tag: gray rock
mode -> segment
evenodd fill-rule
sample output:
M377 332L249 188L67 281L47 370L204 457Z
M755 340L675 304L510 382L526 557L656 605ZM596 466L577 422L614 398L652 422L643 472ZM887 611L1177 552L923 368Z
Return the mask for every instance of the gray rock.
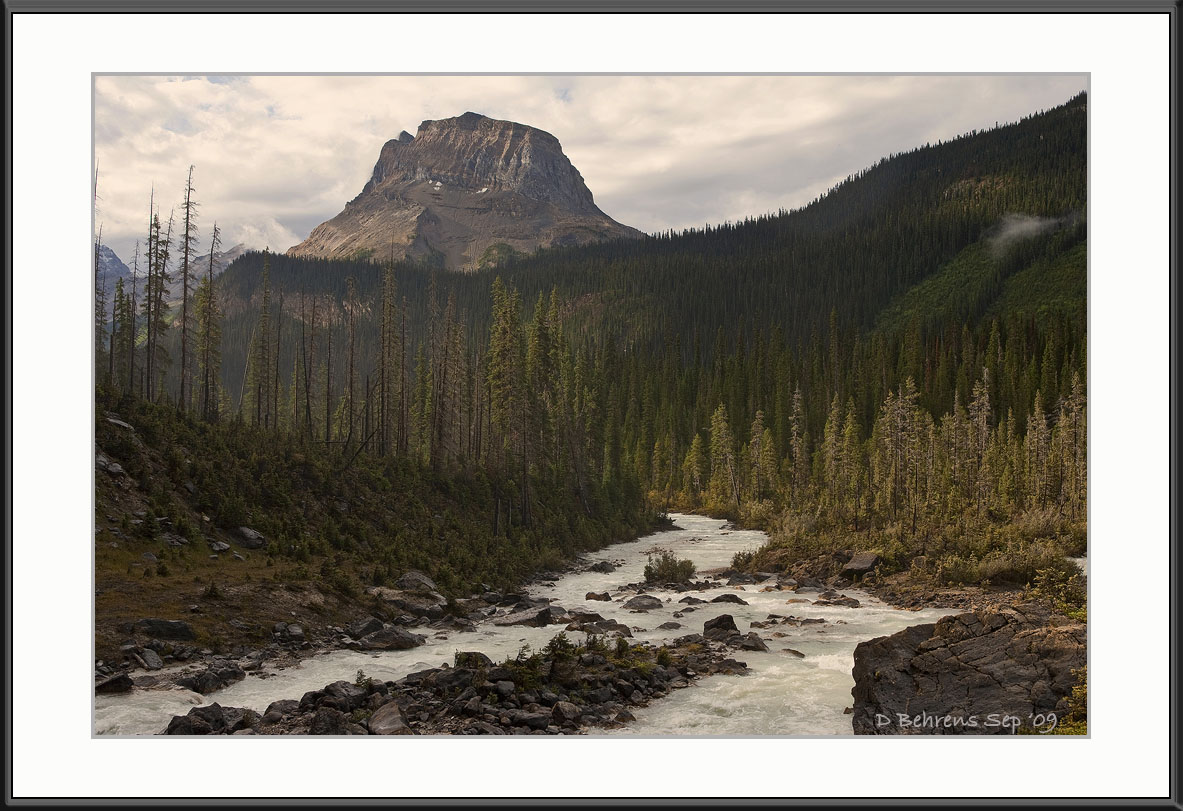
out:
M680 623L671 621L660 624L657 629L670 630L680 629L682 626Z
M623 604L623 608L639 611L646 611L660 608L663 604L659 598L649 595L641 594L630 599Z
M603 592L599 593L593 592L588 592L585 596L585 601L611 601L611 598L608 592Z
M133 680L127 672L121 672L107 677L103 679L95 684L95 692L98 694L109 694L127 692L133 688L134 684Z
M566 626L565 630L574 631L597 635L625 637L632 638L632 633L629 627L615 620L606 619L596 622L576 621Z
M417 617L424 617L431 620L442 619L445 615L446 598L437 593L429 591L420 592L394 589L376 586L368 588L367 592L381 601L391 604L403 611Z
M229 544L219 541L214 541L209 543L209 547L212 552L219 553L230 551L231 549Z
M734 593L725 593L720 595L719 595L710 601L712 603L730 603L742 605L748 605L750 604Z
M310 724L308 733L312 735L343 735L348 734L347 726L348 722L347 717L341 711L330 708L320 708L316 712Z
M1052 624L1048 610L1032 602L1000 609L985 609L942 618L935 623L912 626L892 635L862 642L855 648L852 726L855 734L1007 734L1014 731L1004 725L986 726L990 715L1015 717L1028 724L1033 715L1056 711L1076 683L1076 669L1086 666L1086 627L1081 623ZM969 718L977 719L977 726L969 726ZM906 725L900 718L913 719Z
M391 627L386 627L374 632L358 641L363 650L404 650L422 645L425 641L425 637L417 634L413 634L399 628Z
M552 713L546 712L530 712L523 710L517 710L510 713L511 724L515 726L524 726L534 730L545 730L551 721Z
M158 670L164 667L164 662L156 651L149 649L144 649L139 654L146 668L150 670Z
M588 571L599 573L612 573L617 567L609 561L600 561L590 566Z
M857 599L846 595L839 595L831 597L821 597L814 601L814 605L821 606L837 606L853 608L859 607L860 603Z
M269 715L273 713L277 713L282 716L292 714L298 710L300 703L298 700L290 699L284 699L271 702L266 709L266 714Z
M576 724L580 717L581 713L579 708L575 704L565 701L558 701L553 705L551 716L552 721L557 725L562 726L565 724Z
M728 614L723 614L704 623L703 637L707 639L718 641L723 641L730 637L739 635L739 631L732 616Z
M854 555L848 563L841 570L842 574L851 575L862 575L874 569L879 564L879 556L870 552L861 552Z
M266 545L266 540L262 534L252 528L241 526L236 529L239 546L249 549L260 549Z
M367 724L370 733L376 735L411 735L415 734L409 725L407 718L397 702L391 701L376 709L368 720Z
M417 570L410 570L404 574L395 582L395 586L400 589L408 591L413 591L436 592L438 588L434 581L421 571Z
M552 607L548 605L543 607L537 607L511 613L493 620L495 626L506 626L521 625L535 627L544 627L552 622Z
M769 649L763 640L754 632L750 632L743 636L737 641L732 643L741 650L760 651L768 651Z
M383 628L383 624L377 617L369 616L348 625L345 630L348 635L354 639L360 639Z

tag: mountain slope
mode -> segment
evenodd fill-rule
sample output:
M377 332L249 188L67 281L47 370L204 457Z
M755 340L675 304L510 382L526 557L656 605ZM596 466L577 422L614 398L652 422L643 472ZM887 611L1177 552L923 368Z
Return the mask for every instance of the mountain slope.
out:
M451 269L473 269L517 252L530 252L539 247L583 244L607 239L642 236L640 232L615 222L596 206L591 193L553 135L526 125L492 119L470 112L455 118L422 122L415 137L405 132L384 145L369 182L339 215L315 228L306 240L288 251L288 255L330 258L376 258L415 259Z

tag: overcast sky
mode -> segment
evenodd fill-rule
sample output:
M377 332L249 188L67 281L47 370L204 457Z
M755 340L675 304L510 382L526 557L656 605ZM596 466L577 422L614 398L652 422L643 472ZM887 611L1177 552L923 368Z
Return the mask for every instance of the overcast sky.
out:
M555 135L591 190L599 207L616 220L648 232L712 224L805 204L843 178L886 155L1007 122L1062 103L1086 87L1086 76L238 76L230 77L100 76L95 79L95 147L98 164L98 222L103 225L103 240L129 263L134 242L145 235L149 193L154 184L163 219L182 200L186 170L193 163L203 253L216 218L226 247L239 243L282 251L304 239L315 226L337 214L368 180L382 144L404 129L414 134L422 120L452 117L470 111L535 126Z

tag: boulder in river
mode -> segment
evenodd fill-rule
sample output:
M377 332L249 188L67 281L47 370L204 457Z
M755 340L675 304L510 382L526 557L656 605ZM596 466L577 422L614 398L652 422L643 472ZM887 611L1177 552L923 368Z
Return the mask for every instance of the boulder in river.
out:
M860 602L856 598L850 597L844 594L838 594L830 590L819 595L819 599L815 600L814 605L821 606L839 606L843 607L856 608L860 606Z
M609 619L605 619L598 621L576 621L566 626L566 630L606 636L632 637L632 633L629 627L615 620Z
M723 641L732 636L739 636L739 631L731 614L723 614L715 618L706 621L704 625L703 636L707 639L718 641Z
M734 593L724 593L714 598L709 602L716 603L730 603L742 605L748 605L750 604Z
M593 592L588 592L585 596L585 601L611 601L611 597L608 592L603 592L599 593Z
M95 684L95 692L98 694L109 694L126 692L132 690L134 683L129 674L125 672L120 672L105 678Z
M750 632L746 635L742 636L730 643L741 650L758 651L768 651L769 649L762 639L754 632Z
M984 609L942 618L935 623L912 626L892 635L862 642L855 648L852 726L856 734L1008 734L1015 728L1001 723L991 726L988 719L1008 717L1029 725L1034 716L1055 712L1062 716L1077 678L1075 670L1086 666L1086 625L1051 617L1049 610L1033 602L999 609Z
M570 619L566 614L565 610L558 606L547 605L540 607L535 607L511 613L494 619L494 625L503 626L522 625L536 627L541 627L561 621L566 621Z
M360 639L383 628L382 621L372 616L368 616L352 623L345 628L345 632L353 639Z
M424 636L408 632L402 629L391 626L386 626L365 636L359 640L360 647L364 650L404 650L416 647L424 644L425 640Z
M588 571L599 573L610 573L617 569L615 565L609 561L600 561L590 566Z
M640 594L630 599L623 604L624 608L637 611L646 611L656 609L662 607L663 603L659 598L650 595Z

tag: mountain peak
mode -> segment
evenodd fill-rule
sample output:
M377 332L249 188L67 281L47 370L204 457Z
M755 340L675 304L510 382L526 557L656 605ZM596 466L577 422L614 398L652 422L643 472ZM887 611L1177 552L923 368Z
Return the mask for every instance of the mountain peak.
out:
M491 247L502 244L521 252L551 245L577 244L618 237L639 237L641 233L615 222L595 205L592 194L554 135L528 125L495 119L470 111L452 118L423 121L414 137L404 131L383 146L368 183L338 216L316 228L307 240L289 250L289 254L341 258L359 256L388 257L393 239L395 258L433 258L452 268L475 268Z

